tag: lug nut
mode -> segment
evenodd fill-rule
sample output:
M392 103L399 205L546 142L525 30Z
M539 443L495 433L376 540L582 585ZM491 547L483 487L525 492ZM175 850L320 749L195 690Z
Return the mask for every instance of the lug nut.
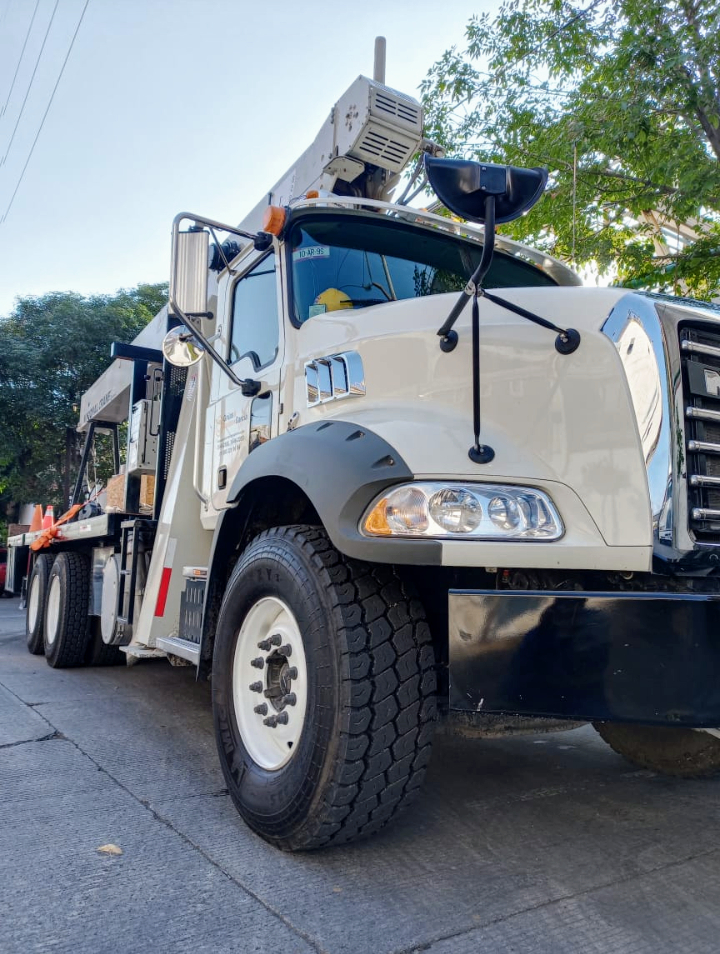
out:
M291 692L284 696L282 701L285 706L295 706L297 701L296 694Z
M268 652L273 646L277 646L281 644L282 640L280 635L274 633L274 635L265 639L261 641L257 644L259 648L263 651Z
M263 725L274 728L277 724L277 717L273 715L263 719Z
M288 713L284 711L278 714L275 718L276 724L280 724L287 725L289 720Z
M254 692L261 692L263 688L263 682L258 681L250 684L249 689Z
M292 653L292 648L290 644L286 644L279 647L278 652L281 656L290 657Z
M287 675L290 680L296 680L298 677L298 669L295 667L290 667L287 671Z
M254 707L254 713L264 716L267 715L268 708L266 704L264 703Z
M251 666L260 669L264 667L265 662L262 657L258 657L251 660Z

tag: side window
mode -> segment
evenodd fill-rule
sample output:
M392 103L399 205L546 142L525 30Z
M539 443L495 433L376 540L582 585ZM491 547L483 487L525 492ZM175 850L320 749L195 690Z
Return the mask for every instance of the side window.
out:
M233 301L229 363L233 364L244 357L250 357L256 370L271 364L277 355L279 340L279 325L275 267L275 255L271 254L263 259L235 285Z

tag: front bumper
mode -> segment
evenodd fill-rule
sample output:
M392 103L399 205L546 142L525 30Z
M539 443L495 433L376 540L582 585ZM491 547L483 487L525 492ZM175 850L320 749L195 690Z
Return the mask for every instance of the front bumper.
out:
M449 596L449 705L452 710L510 713L561 718L702 727L720 727L720 596L674 594L475 591L451 590Z

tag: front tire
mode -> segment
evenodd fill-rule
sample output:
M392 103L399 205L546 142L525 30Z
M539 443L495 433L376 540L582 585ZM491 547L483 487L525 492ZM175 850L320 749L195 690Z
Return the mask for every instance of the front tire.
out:
M709 777L720 773L720 739L708 733L684 727L671 727L599 722L593 724L596 730L612 749L634 765L666 775L685 778Z
M49 554L39 554L35 559L28 584L28 589L26 617L26 639L29 652L35 655L42 655L44 651L44 645L43 632L45 607L47 596L49 576L55 558Z
M232 799L246 822L266 840L285 850L303 850L339 843L378 831L412 799L423 780L436 716L434 655L422 606L392 567L362 564L342 557L320 528L297 526L266 530L247 547L230 578L218 621L213 660L213 711L220 760Z
M68 551L59 553L54 562L49 576L44 625L44 643L46 660L52 668L68 668L84 665L91 637L89 610L90 564L88 557L80 553Z

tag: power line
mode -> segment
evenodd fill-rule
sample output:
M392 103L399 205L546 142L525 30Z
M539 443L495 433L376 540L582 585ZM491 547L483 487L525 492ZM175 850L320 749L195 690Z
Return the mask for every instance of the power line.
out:
M23 114L34 80L45 46L60 0L55 0L55 5L44 36L43 40L33 71L14 129L2 160L0 160L0 167L4 164L10 151L13 142Z
M39 6L40 0L36 0L36 3L20 54L7 97L0 113L0 118L5 112L10 100L24 55L27 44Z
M21 184L50 109L63 74L68 61L90 0L85 0L85 3L67 51L44 113L36 135L14 191L5 212L0 220L0 225L5 222L9 213Z

